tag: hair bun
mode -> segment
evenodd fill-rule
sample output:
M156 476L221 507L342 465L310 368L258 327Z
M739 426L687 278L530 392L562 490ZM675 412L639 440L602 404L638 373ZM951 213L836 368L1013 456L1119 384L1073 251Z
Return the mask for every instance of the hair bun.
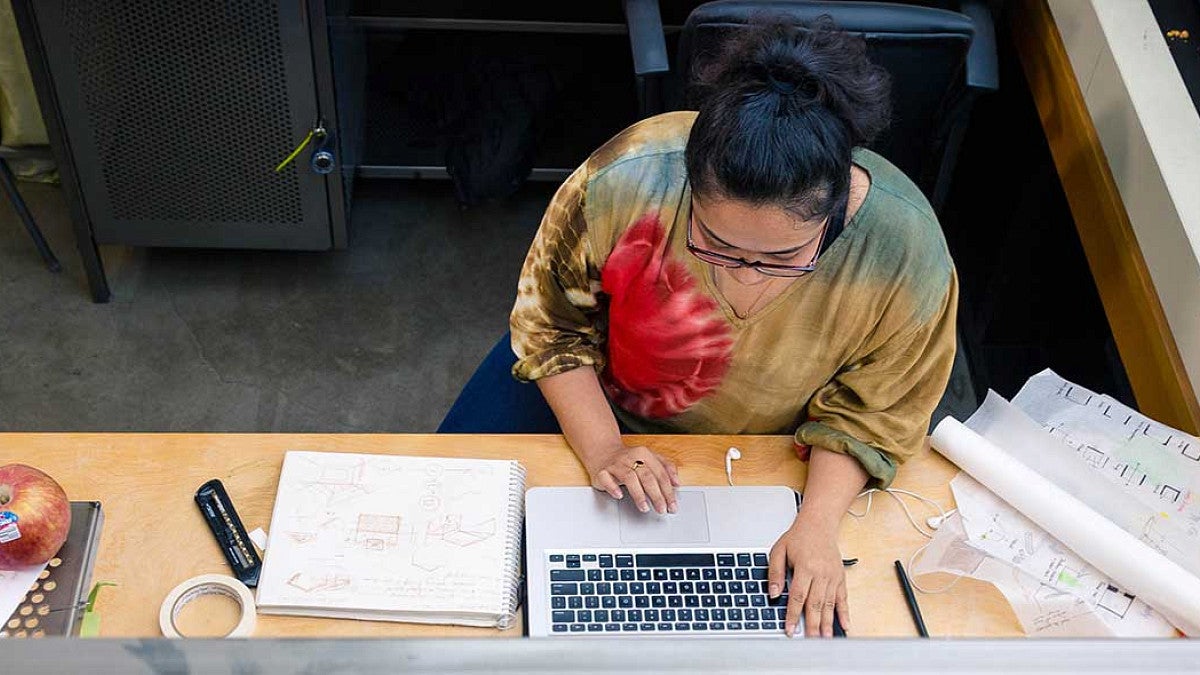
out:
M767 64L763 65L763 79L767 90L787 99L796 101L804 108L822 101L822 84L819 78L802 64L796 62Z

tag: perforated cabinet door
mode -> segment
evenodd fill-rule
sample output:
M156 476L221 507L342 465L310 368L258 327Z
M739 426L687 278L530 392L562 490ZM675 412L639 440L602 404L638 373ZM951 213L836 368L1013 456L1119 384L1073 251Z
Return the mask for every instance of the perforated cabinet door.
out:
M98 242L151 246L192 246L245 248L324 249L332 247L326 181L308 168L308 150L280 174L272 170L302 139L318 118L308 20L304 3L298 0L40 0L32 4L87 207Z

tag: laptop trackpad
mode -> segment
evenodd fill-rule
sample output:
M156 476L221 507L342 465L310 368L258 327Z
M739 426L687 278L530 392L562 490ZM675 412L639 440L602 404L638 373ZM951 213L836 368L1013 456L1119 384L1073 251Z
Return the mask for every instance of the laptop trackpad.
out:
M620 540L625 544L667 544L706 543L710 540L705 498L703 492L679 491L677 495L678 513L659 515L651 509L648 513L639 512L628 498L619 501Z

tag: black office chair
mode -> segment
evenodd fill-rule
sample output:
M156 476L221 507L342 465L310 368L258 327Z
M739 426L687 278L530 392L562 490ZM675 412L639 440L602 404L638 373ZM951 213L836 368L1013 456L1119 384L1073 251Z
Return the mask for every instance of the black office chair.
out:
M937 3L958 5L959 12L917 4L824 0L720 0L700 5L690 12L680 35L673 87L668 87L664 109L695 109L696 103L688 99L687 81L695 66L718 52L721 41L759 14L782 16L803 24L828 13L840 28L865 36L870 57L892 74L894 119L890 129L871 146L916 181L938 212L943 205L972 105L980 94L998 89L998 65L991 13L983 0ZM635 64L647 64L636 70L639 77L658 72L652 66L665 51L665 43L643 37L652 31L643 28L635 33L631 24L631 38L640 37L634 44ZM643 113L654 114L663 110L643 105ZM644 12L639 15L654 20L658 15Z
M25 148L11 148L0 144L0 186L7 195L24 226L30 235L38 251L48 268L53 272L61 272L61 265L49 246L27 207L17 188L16 180L8 164L7 159L32 158L50 158L49 150L41 147Z

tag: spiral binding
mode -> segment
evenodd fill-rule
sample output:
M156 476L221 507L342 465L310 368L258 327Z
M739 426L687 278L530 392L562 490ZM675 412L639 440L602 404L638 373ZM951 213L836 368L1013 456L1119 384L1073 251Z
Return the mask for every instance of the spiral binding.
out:
M509 495L506 534L504 580L508 588L507 606L500 609L497 628L507 629L514 623L520 603L522 582L521 567L524 512L524 499L526 480L526 470L520 463L513 461L511 465L509 481Z

